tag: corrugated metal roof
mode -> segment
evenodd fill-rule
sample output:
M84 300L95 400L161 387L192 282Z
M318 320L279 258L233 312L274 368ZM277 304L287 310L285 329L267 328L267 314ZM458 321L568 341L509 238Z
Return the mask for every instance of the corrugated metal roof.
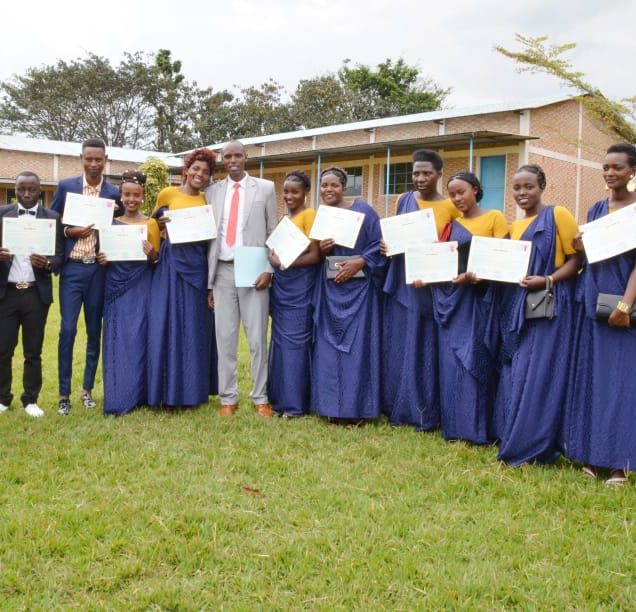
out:
M260 144L298 138L310 138L316 136L327 135L357 130L363 130L429 121L438 121L455 118L503 112L509 112L535 108L566 101L571 100L574 96L553 96L545 98L538 98L512 102L504 102L493 104L455 109L446 109L408 115L363 121L329 126L240 139L243 144L248 145ZM208 145L209 149L220 150L227 142ZM191 151L185 151L177 155L185 155Z
M0 149L54 155L61 155L77 157L81 154L81 143L68 142L34 138L22 136L0 134ZM160 158L170 166L179 166L183 163L181 159L169 153L135 149L129 149L117 147L107 147L107 153L110 160L137 163L143 163L150 157Z

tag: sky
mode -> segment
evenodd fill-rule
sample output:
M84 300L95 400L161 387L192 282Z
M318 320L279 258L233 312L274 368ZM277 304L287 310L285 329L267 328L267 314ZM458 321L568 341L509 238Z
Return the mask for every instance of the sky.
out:
M165 0L106 0L99 3L39 0L3 3L3 37L0 58L0 80L6 80L28 68L85 57L89 51L118 63L124 52L154 52L161 48L171 49L173 57L182 61L185 78L216 90L257 85L273 77L291 92L300 80L338 70L343 60L375 66L384 60L402 58L443 87L453 88L444 106L457 108L570 94L554 77L515 72L515 63L494 51L494 44L518 51L515 32L528 36L548 35L551 44L577 43L577 47L565 57L595 85L612 98L619 99L636 95L633 60L636 55L636 2L632 0L595 1L591 0L380 0L328 2L324 0L254 0L169 2Z

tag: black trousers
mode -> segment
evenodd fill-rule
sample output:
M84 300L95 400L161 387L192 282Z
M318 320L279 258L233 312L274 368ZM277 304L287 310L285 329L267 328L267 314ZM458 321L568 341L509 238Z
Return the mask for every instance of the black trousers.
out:
M38 289L34 286L20 290L9 284L4 297L0 301L0 403L9 406L13 397L11 392L12 378L12 358L17 345L20 326L22 330L22 340L24 359L22 404L25 406L31 403L36 403L42 386L42 370L41 355L49 306L42 301Z

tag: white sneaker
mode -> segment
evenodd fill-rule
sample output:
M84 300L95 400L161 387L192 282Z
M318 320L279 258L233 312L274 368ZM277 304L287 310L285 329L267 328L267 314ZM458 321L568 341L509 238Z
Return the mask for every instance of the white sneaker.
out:
M44 416L44 412L37 404L33 403L31 403L24 407L25 411L29 416L34 417L40 417Z
M8 410L8 406L5 405L0 403L0 413L6 412Z

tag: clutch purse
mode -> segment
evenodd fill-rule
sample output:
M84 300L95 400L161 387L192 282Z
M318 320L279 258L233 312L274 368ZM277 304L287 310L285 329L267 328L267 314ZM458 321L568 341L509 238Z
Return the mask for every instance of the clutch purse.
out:
M617 305L619 301L622 301L623 296L619 295L599 293L597 298L596 311L596 318L600 320L607 320ZM636 323L636 310L633 310L630 315L630 319L632 323Z
M543 318L552 319L554 315L554 295L550 285L550 281L546 276L546 285L545 289L537 290L528 292L526 297L525 312L525 319L534 319Z
M326 279L333 279L338 275L342 264L349 260L358 259L360 256L355 255L353 256L327 256L325 260L326 274ZM352 278L365 278L364 270L360 269Z

